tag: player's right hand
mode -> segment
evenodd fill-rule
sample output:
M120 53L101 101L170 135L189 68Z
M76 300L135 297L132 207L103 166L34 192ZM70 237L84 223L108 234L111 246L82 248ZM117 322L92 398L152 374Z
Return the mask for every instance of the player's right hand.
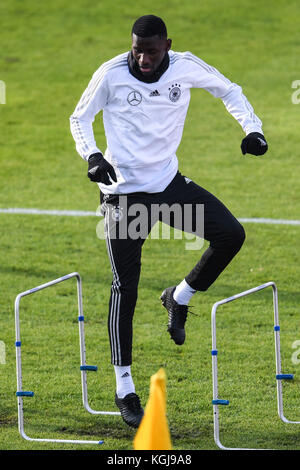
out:
M98 182L102 183L106 185L111 185L113 181L117 182L117 178L113 167L108 161L104 159L103 155L99 152L91 155L88 160L88 173L87 175L92 182Z
M261 134L257 132L252 132L247 135L242 141L241 146L242 153L245 155L246 153L258 156L264 155L267 151L268 149L268 145L264 136L264 135Z

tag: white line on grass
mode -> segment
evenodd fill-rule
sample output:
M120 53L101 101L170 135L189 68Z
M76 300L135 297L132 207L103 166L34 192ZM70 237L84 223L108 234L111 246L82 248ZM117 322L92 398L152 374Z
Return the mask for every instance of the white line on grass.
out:
M67 216L84 217L99 216L99 214L95 212L89 211L65 210L46 210L34 208L0 208L0 213L15 214L45 215L58 216ZM271 218L239 218L239 221L242 223L272 224L289 225L300 225L300 220L273 219Z
M239 218L238 220L242 223L249 223L268 224L272 224L291 225L300 225L300 220L289 220L281 219L261 218Z
M74 216L78 217L87 216L97 216L96 212L69 210L45 210L34 208L0 208L0 213L19 214L41 215L64 216Z

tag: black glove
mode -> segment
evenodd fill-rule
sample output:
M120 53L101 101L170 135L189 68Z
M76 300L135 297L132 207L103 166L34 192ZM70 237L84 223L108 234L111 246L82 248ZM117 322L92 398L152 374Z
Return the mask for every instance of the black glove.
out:
M109 178L110 176L113 181L117 182L117 178L113 167L108 161L104 159L102 153L95 153L90 156L88 160L88 173L87 175L92 182L100 182L106 185L111 185L112 183Z
M242 152L244 155L247 153L258 156L263 155L268 149L268 145L263 135L257 132L253 132L249 134L242 140L241 147Z

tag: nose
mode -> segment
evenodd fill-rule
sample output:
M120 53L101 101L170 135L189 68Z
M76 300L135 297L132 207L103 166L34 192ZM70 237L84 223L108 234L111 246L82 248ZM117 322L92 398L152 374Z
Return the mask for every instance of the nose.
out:
M139 60L139 64L140 66L144 66L149 64L149 58L147 54L144 53L140 55Z

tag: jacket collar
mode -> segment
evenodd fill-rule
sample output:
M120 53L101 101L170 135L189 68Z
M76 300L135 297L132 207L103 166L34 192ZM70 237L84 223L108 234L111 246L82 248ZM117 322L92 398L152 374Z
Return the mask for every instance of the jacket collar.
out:
M155 72L150 76L144 76L139 69L138 65L136 61L133 56L132 51L130 51L127 58L129 71L134 77L143 82L148 83L152 83L157 82L166 70L168 69L169 65L169 61L170 61L168 52L167 51L161 63Z

